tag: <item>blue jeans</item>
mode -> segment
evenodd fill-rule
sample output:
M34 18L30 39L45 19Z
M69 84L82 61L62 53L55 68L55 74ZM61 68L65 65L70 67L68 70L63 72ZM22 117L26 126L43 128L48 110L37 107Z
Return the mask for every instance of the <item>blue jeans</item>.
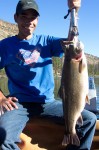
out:
M48 117L53 121L57 123L65 125L64 124L63 113L62 102L57 100L53 101L54 102L44 104L40 103L17 103L19 109L16 109L9 112L10 111L6 111L0 118L0 129L4 128L2 129L4 130L0 130L0 144L2 142L1 140L5 137L1 137L4 135L1 132L5 131L6 135L5 139L1 146L1 150L19 150L19 148L16 143L19 142L20 142L20 137L19 139L20 134L26 125L26 124L29 119L30 118L35 116ZM94 134L95 130L96 118L97 120L96 115L86 110L85 109L82 113L83 121L83 126L78 126L76 127L78 135L81 137L81 143L80 147L72 146L68 146L68 149L71 150L90 150Z

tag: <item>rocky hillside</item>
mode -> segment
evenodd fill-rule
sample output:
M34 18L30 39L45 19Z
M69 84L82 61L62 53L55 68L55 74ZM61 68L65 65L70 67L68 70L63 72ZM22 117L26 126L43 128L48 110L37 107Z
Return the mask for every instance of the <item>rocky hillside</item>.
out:
M91 55L92 54L86 54L88 64L95 64L93 65L98 64L99 64L99 57Z
M18 30L17 25L15 24L13 24L0 20L0 40L6 37L7 37L17 34ZM90 54L86 54L88 62L88 64L99 64L99 57L94 56Z
M16 34L18 31L17 25L13 24L0 20L0 40L6 37L8 37Z

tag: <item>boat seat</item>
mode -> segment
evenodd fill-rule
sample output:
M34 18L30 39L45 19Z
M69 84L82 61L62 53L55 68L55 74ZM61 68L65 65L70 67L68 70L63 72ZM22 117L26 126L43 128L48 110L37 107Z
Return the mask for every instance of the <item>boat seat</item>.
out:
M31 120L28 122L26 127L23 132L24 133L21 133L20 137L22 141L18 146L19 146L21 150L66 150L66 148L61 145L65 129L63 125L56 124L51 122L51 120L49 120L41 118L35 118ZM99 150L99 120L97 120L96 127L95 135L93 141L91 150Z

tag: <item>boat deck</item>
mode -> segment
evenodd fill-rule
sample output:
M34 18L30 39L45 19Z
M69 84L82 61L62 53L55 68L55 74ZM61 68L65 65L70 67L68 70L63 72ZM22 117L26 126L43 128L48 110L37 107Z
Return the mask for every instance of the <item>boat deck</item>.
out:
M19 145L20 149L23 150L67 150L65 149L67 148L62 146L62 141L65 129L62 125L58 125L58 124L51 123L51 120L37 119L38 118L31 120L27 125L20 137L22 141ZM99 120L97 120L95 135L93 141L91 150L99 150Z

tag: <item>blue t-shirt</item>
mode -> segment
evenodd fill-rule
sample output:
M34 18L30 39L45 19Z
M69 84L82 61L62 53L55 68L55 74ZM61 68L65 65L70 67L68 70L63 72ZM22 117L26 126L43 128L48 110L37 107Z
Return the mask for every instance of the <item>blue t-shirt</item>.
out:
M53 56L57 57L61 57L63 53L60 43L60 38L56 38L52 36L36 35L34 33L32 38L28 40L21 40L15 36L7 38L1 41L0 42L0 69L5 68L6 73L8 77L8 87L10 94L17 97L20 102L49 102L53 100L54 100L54 92L53 94L54 88L54 79L53 75L52 58Z

